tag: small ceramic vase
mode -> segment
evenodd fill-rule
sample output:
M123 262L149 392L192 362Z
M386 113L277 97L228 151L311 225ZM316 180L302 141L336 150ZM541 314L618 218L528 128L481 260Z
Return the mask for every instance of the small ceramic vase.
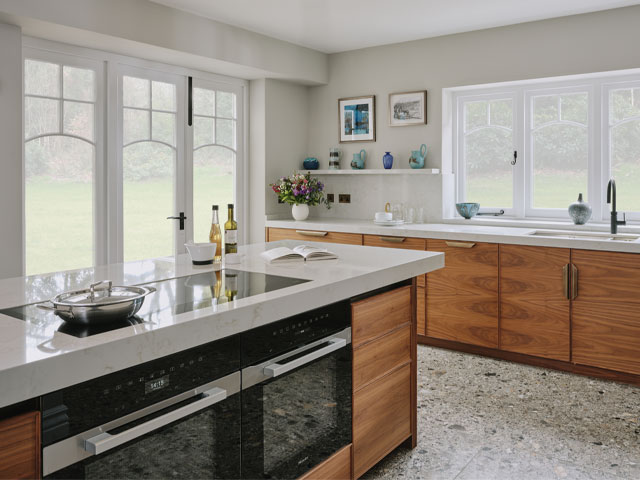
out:
M353 159L351 163L352 170L353 169L364 169L365 163L366 153L364 149L363 148L360 152L356 153L353 154Z
M583 225L587 223L590 218L592 214L592 208L589 203L583 201L583 197L582 193L580 193L577 201L569 205L568 210L569 214L573 221L577 225Z
M306 204L293 204L292 207L292 214L293 218L297 221L303 221L307 219L309 215L309 206Z
M409 164L411 168L416 169L420 169L424 167L425 159L427 152L427 148L425 144L422 144L420 150L412 151L412 154L409 160Z
M383 167L386 169L391 169L393 164L393 156L389 153L391 152L385 152L385 154L383 157Z

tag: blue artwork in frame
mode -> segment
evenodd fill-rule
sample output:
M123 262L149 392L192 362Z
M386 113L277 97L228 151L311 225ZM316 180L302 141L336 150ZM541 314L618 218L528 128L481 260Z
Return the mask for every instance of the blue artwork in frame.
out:
M340 142L375 141L375 96L365 96L363 97L356 97L339 99L339 118Z

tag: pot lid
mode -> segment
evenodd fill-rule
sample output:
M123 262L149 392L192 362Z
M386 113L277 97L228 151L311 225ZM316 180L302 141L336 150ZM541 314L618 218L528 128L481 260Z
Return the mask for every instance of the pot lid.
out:
M93 284L87 289L78 290L66 292L58 295L52 299L53 304L68 306L94 306L116 304L131 301L143 296L149 292L149 289L143 287L129 286L113 286L111 281L104 281Z

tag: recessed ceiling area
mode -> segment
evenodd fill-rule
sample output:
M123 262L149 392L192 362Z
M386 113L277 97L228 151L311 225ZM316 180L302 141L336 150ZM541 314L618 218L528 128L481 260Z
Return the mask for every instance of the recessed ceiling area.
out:
M150 0L158 3L279 39L328 53L337 52L520 23L640 4L640 0L415 0L270 0Z

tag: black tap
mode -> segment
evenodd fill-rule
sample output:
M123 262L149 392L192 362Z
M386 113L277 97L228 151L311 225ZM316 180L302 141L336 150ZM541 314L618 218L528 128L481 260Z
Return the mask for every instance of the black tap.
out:
M614 179L610 179L607 189L607 204L612 204L611 215L611 225L610 229L612 234L616 234L618 225L626 225L626 216L623 212L623 220L621 221L618 220L618 213L616 209L616 184Z

